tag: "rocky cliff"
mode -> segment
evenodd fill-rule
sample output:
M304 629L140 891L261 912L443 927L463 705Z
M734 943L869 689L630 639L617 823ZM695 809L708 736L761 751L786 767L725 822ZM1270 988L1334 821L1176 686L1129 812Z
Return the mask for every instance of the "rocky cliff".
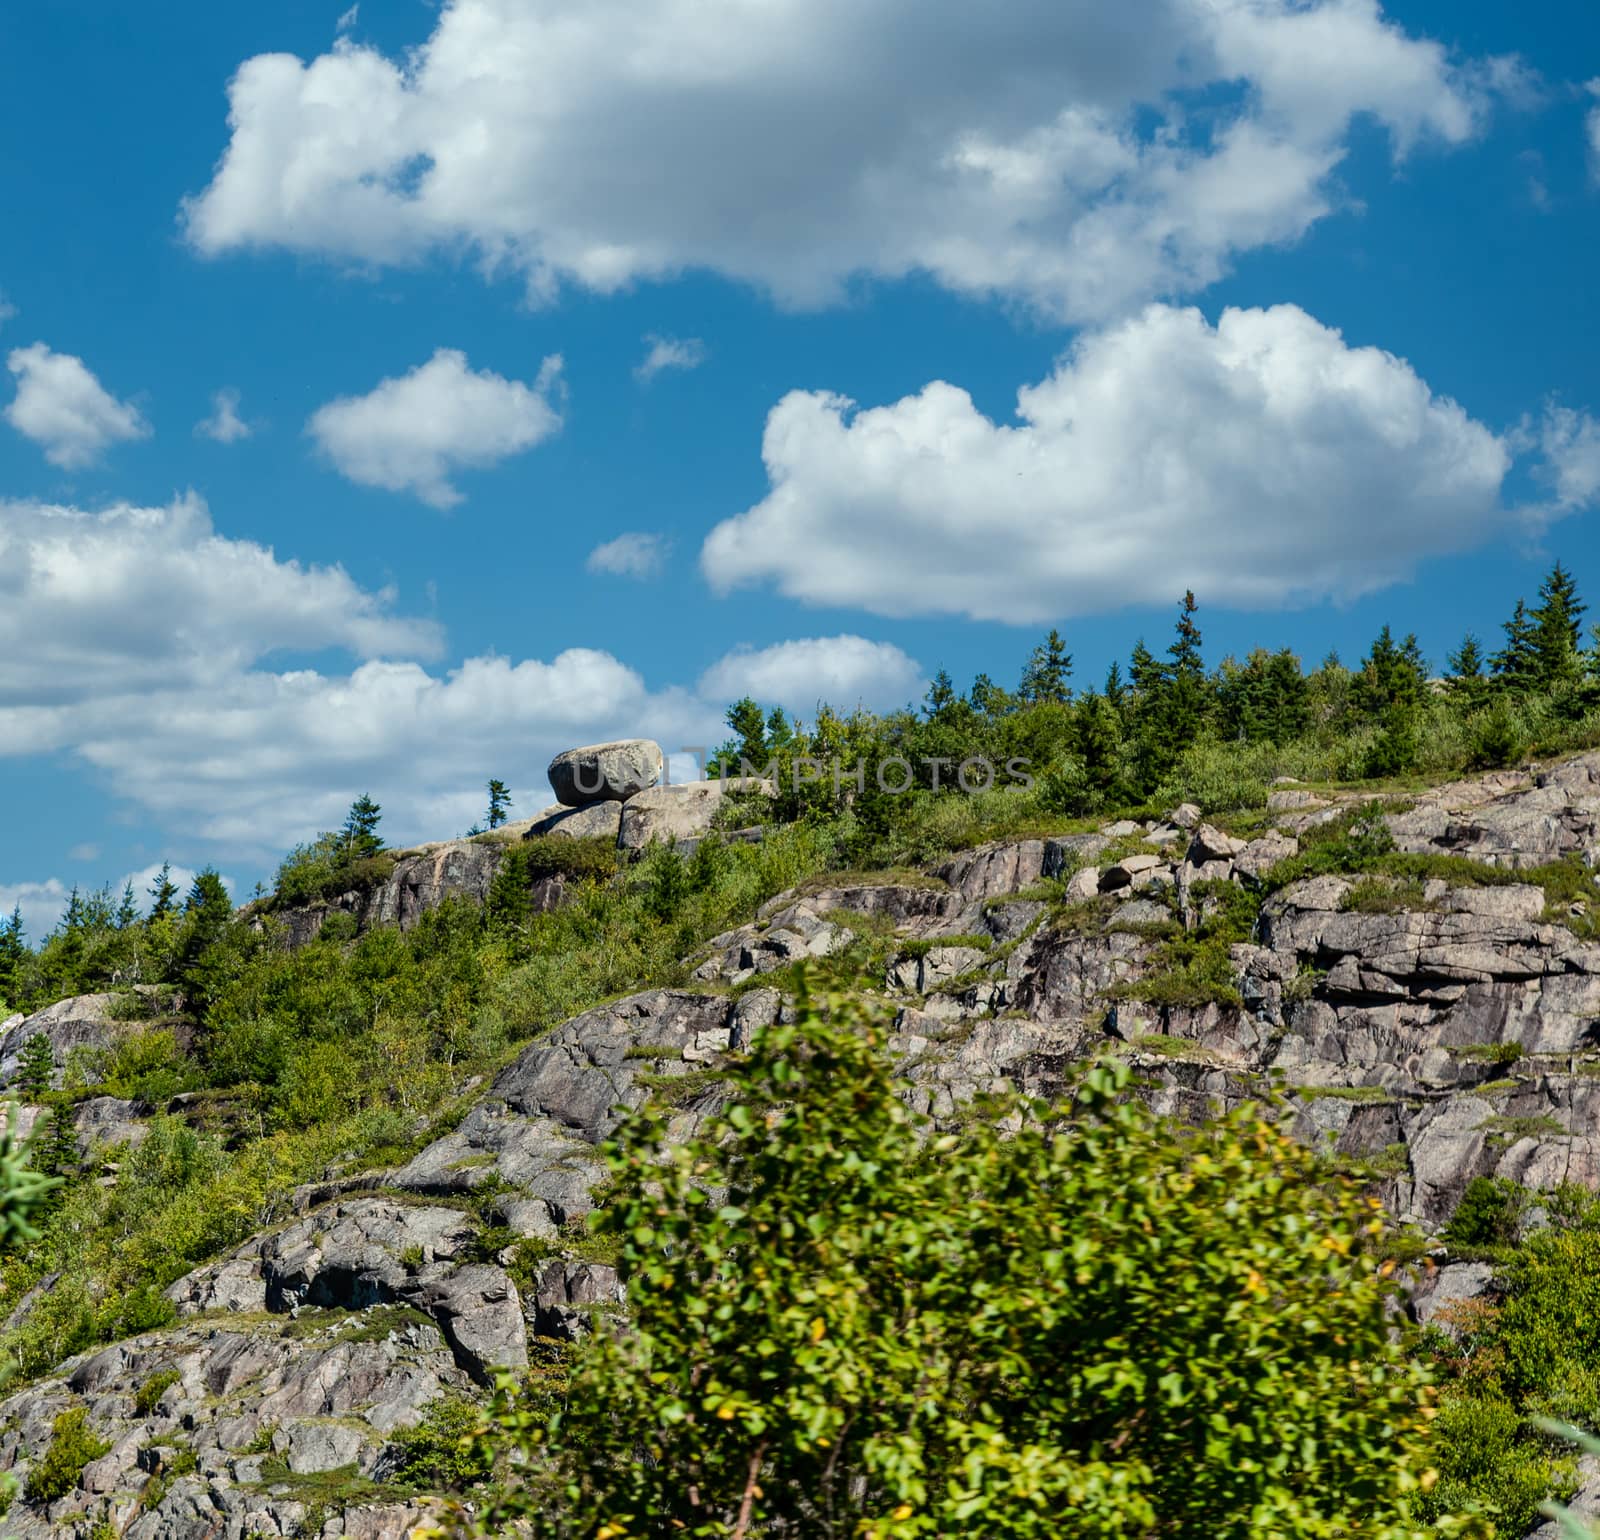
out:
M584 1013L522 1051L455 1128L404 1165L299 1193L294 1216L172 1287L179 1324L74 1360L0 1404L0 1467L26 1474L63 1408L83 1405L107 1447L64 1498L12 1511L8 1534L86 1535L101 1514L134 1540L300 1534L402 1536L426 1505L385 1497L396 1429L415 1424L427 1403L527 1360L531 1339L571 1337L622 1296L615 1275L571 1246L599 1171L596 1150L626 1108L662 1098L688 1130L719 1106L718 1066L791 1007L797 967L829 968L893 1012L894 1042L921 1109L942 1117L977 1091L1010 1086L1049 1096L1082 1056L1109 1049L1130 1056L1156 1104L1192 1118L1244 1097L1283 1096L1303 1138L1368 1171L1393 1211L1434 1233L1475 1174L1502 1174L1534 1187L1600 1180L1600 945L1589 939L1588 908L1549 880L1550 862L1600 857L1600 755L1454 784L1374 815L1398 851L1457 858L1431 877L1281 876L1321 827L1349 818L1351 798L1280 788L1266 814L1217 828L1186 806L1163 821L995 844L954 856L924 874L828 879L782 895L688 961L686 986L645 991ZM406 891L484 887L495 851L474 845L433 849L369 922L407 922ZM1183 939L1210 935L1238 892L1251 919L1203 990L1172 968ZM104 1010L78 1001L6 1028L0 1072L32 1030L89 1031ZM136 1107L100 1112L117 1137L136 1137ZM1474 1275L1446 1267L1436 1288L1470 1291ZM542 1241L536 1267L505 1242Z

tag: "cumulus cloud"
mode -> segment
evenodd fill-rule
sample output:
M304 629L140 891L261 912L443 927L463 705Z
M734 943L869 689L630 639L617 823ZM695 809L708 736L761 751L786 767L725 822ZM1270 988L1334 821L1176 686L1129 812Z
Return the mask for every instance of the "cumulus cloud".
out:
M656 533L630 532L621 535L594 548L586 560L586 569L593 573L645 580L659 576L664 568L671 544L665 536Z
M464 498L448 478L459 469L488 467L530 448L557 432L563 423L556 401L560 394L562 361L558 354L545 359L533 386L486 371L473 372L463 351L441 348L425 363L401 377L387 378L365 396L339 398L321 407L308 422L308 431L338 471L356 483L398 492L407 491L441 510L459 504Z
M860 704L875 709L893 708L920 694L925 680L920 665L895 645L851 635L785 641L759 650L742 650L731 653L705 672L698 683L701 695L724 703L748 695L765 704L781 704L793 712L808 714L822 701L844 711Z
M239 416L241 397L238 389L224 388L212 394L213 410L209 416L196 424L195 434L225 445L249 438L253 431L251 425Z
M66 470L91 465L108 446L149 436L150 428L134 405L113 398L79 357L55 352L42 342L11 350L6 363L17 380L16 395L4 414L11 426L41 447L50 462Z
M448 0L429 39L399 58L343 38L310 63L281 52L247 58L230 83L229 139L209 186L184 204L186 236L204 254L267 246L372 264L412 262L433 251L472 253L486 272L519 271L539 299L568 281L598 291L698 267L762 286L792 305L832 301L854 279L924 272L958 293L1013 296L1069 321L1100 319L1156 294L1190 291L1216 280L1239 252L1295 239L1342 200L1332 180L1358 117L1382 124L1398 156L1422 141L1456 145L1474 134L1498 85L1518 74L1509 61L1454 62L1439 45L1388 21L1376 0L1146 0L1124 7L1017 0L1002 10L954 0L828 6L794 0L751 6L694 6L668 0Z
M339 567L301 566L256 543L218 535L204 501L190 493L161 508L118 504L97 513L39 502L0 501L0 713L9 713L7 731L0 731L0 753L38 751L61 743L53 718L71 703L180 684L218 684L280 649L307 653L335 647L358 656L437 656L442 638L432 623L394 615L394 591L362 589Z
M1507 443L1449 399L1436 396L1406 362L1372 347L1355 347L1295 306L1225 311L1214 327L1196 310L1152 305L1138 317L1081 338L1044 382L1021 389L1015 424L990 422L959 387L939 381L894 404L865 410L826 392L791 392L769 414L762 447L771 489L758 505L714 528L702 548L702 569L717 589L769 580L793 598L898 616L944 614L1023 623L1167 600L1190 585L1211 603L1254 608L1358 595L1405 577L1420 558L1468 548L1504 523L1501 485L1512 459Z
M1559 516L1593 504L1600 496L1600 422L1585 412L1553 404L1545 409L1535 440L1540 458L1538 472L1553 491L1553 504L1535 511L1536 517Z
M648 333L644 339L648 346L648 352L634 371L635 379L642 384L647 383L660 373L669 370L687 371L698 367L706 360L707 350L702 340L697 338L680 339Z

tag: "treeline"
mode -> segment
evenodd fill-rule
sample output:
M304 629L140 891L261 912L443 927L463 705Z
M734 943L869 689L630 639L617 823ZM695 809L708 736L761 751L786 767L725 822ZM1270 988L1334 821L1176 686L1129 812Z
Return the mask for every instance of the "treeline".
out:
M809 726L746 697L727 713L732 735L710 761L714 776L771 768L779 781L779 815L791 818L848 804L870 824L893 820L896 789L879 785L875 767L891 759L907 761L917 788L954 790L950 767L978 758L1000 768L1017 760L1030 767L1044 811L1072 815L1190 798L1214 808L1260 804L1272 777L1348 781L1503 766L1528 753L1557 752L1600 742L1600 641L1584 646L1583 603L1571 573L1557 561L1532 606L1519 600L1494 652L1469 633L1434 677L1414 634L1397 637L1386 624L1352 668L1332 652L1310 672L1293 651L1257 649L1207 668L1196 596L1185 593L1170 644L1160 654L1136 641L1126 668L1114 661L1101 686L1078 689L1066 641L1054 629L1031 654L1013 691L981 673L963 693L945 670L938 671L919 709L843 715L823 704ZM825 767L820 775L796 765L809 759Z

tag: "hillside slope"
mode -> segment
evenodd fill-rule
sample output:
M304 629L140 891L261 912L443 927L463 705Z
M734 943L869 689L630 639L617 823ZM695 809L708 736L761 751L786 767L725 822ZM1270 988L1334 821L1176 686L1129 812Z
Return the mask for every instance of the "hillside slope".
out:
M0 1466L27 1484L72 1408L86 1408L95 1443L62 1492L15 1505L5 1531L18 1536L123 1534L138 1540L297 1535L402 1536L428 1509L402 1430L443 1426L438 1413L508 1367L583 1333L591 1312L621 1305L620 1280L581 1232L602 1169L596 1151L629 1107L664 1101L687 1133L721 1105L718 1066L791 1008L800 971L880 1002L921 1110L949 1119L976 1093L1007 1086L1053 1096L1082 1059L1105 1050L1129 1056L1156 1106L1192 1118L1245 1098L1282 1095L1300 1136L1369 1178L1394 1214L1436 1236L1475 1176L1505 1177L1533 1188L1600 1184L1600 959L1586 869L1600 858L1600 754L1441 786L1397 806L1349 793L1277 788L1267 811L1209 824L1190 806L1157 820L985 844L915 872L822 874L763 903L758 914L693 950L671 981L607 1001L538 1036L463 1103L447 1129L399 1162L303 1185L270 1224L165 1290L178 1321L69 1359L0 1403ZM4 1025L0 1073L14 1085L23 1044L40 1031L61 1051L116 1035L109 997L87 997ZM74 1108L83 1148L138 1144L156 1111L138 1100L98 1097ZM468 844L427 853L434 901L456 885L482 899L501 847ZM1476 1287L1483 1269L1447 1267L1429 1283L1435 1295ZM405 919L404 906L379 897L363 924ZM13 1311L12 1327L51 1286L48 1278ZM316 927L289 916L289 934L304 941Z

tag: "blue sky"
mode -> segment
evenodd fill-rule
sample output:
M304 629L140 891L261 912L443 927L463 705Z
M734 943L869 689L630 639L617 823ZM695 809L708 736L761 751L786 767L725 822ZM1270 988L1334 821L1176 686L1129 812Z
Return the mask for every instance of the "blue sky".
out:
M1469 625L1486 638L1557 553L1600 595L1589 509L1599 490L1600 13L1586 0L1527 7L1355 0L1144 0L1132 5L783 0L761 7L654 0L460 0L447 4L116 7L66 0L0 20L0 607L0 904L21 900L37 936L70 886L212 861L245 889L366 790L383 802L391 839L451 836L472 822L488 775L508 780L524 814L548 802L543 765L569 743L645 731L672 747L714 741L725 699L746 689L794 708L912 700L935 667L1011 681L1042 630L1059 623L1088 682L1141 634L1163 638L1183 588L1197 589L1211 659L1258 642L1356 657L1385 620L1417 633L1436 662Z

